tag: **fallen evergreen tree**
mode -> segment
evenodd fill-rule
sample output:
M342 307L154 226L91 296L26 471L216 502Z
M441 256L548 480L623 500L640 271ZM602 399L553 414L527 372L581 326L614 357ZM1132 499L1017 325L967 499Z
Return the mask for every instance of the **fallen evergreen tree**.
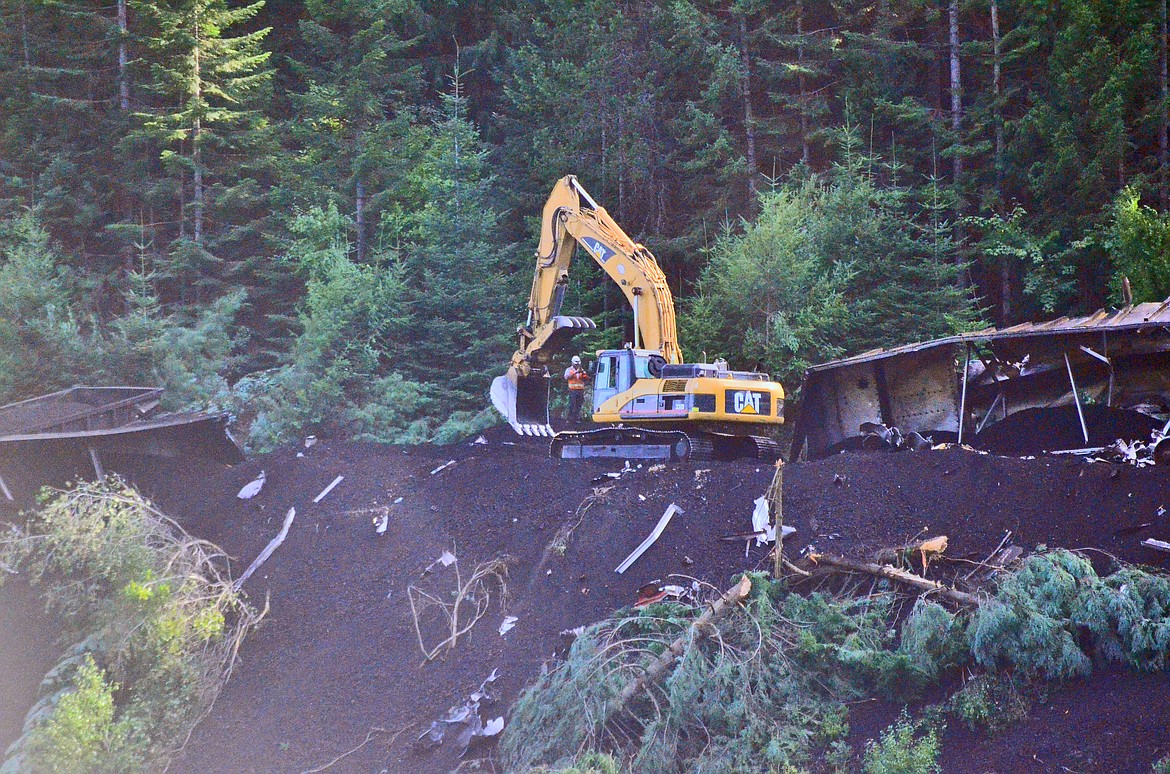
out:
M692 626L702 610L675 604L657 604L640 611L624 611L583 631L562 662L542 676L518 699L500 747L506 771L758 772L855 770L859 759L864 772L934 772L938 726L946 714L989 727L1026 711L1028 687L1089 674L1095 665L1118 661L1143 670L1164 670L1170 650L1170 578L1127 565L1102 578L1081 554L1056 549L1035 554L1007 573L972 606L950 609L926 597L910 598L880 584L876 593L799 593L765 575L752 574L752 590L742 605L723 617ZM908 701L958 667L978 676L927 715L935 721L917 724L904 717L859 757L848 745L848 702L869 696ZM680 636L690 638L664 678L654 683L642 678ZM624 703L614 700L639 678L645 685L639 695Z

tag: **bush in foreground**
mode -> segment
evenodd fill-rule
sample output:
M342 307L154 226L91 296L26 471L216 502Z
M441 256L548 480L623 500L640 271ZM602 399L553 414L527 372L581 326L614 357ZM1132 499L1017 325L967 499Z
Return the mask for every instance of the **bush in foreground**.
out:
M89 483L51 497L26 525L0 542L0 561L40 584L49 611L77 641L41 685L46 697L30 712L31 730L17 742L4 771L74 772L154 770L164 768L169 755L215 696L231 669L240 641L262 616L242 600L227 577L225 556L213 545L191 537L133 490L111 477L105 484Z

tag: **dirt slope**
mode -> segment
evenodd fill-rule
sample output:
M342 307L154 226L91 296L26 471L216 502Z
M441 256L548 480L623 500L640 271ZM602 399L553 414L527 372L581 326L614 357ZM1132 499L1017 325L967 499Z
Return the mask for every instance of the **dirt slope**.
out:
M460 764L449 744L433 752L415 752L412 739L498 667L497 702L483 716L506 715L507 706L561 643L560 631L595 620L632 601L640 584L681 571L723 588L733 573L760 564L766 550L716 539L750 529L750 510L772 477L771 467L739 463L675 464L651 473L648 464L613 481L603 476L621 463L549 461L543 445L496 430L480 445L414 449L323 442L308 450L288 449L235 467L157 466L136 472L138 484L195 534L216 541L245 567L277 531L284 511L295 505L298 515L287 541L245 587L254 600L272 604L268 620L245 646L236 673L172 771L302 771L324 764L358 745L372 728L388 729L330 771L446 772ZM950 556L983 558L1012 530L1015 544L1100 548L1128 561L1163 561L1137 545L1146 535L1170 540L1170 520L1156 513L1170 498L1164 470L1121 468L1069 459L1020 460L955 450L914 454L853 454L786 466L785 520L799 529L787 545L861 554L908 540L921 531L950 535ZM943 741L945 771L1148 771L1149 763L1170 750L1160 729L1170 718L1164 675L1097 676L1056 693L1020 727L992 740L951 728ZM446 659L422 665L406 590L413 582L451 589L454 568L439 569L420 582L424 569L446 549L457 554L465 575L479 562L506 555L511 561L509 613L520 620L505 637L496 632L504 613L496 605ZM612 570L642 540L672 501L682 508L659 540L623 577ZM898 708L859 708L853 723L859 743L880 731ZM267 484L255 500L239 501L234 494L262 468ZM389 506L389 529L377 536L369 510ZM339 474L346 479L317 506L311 499ZM551 549L562 527L579 522L561 552ZM1088 701L1106 687L1123 699ZM457 462L432 476L431 471L452 459ZM468 756L492 754L490 744ZM384 740L406 728L389 748ZM1157 700L1137 701L1153 691Z

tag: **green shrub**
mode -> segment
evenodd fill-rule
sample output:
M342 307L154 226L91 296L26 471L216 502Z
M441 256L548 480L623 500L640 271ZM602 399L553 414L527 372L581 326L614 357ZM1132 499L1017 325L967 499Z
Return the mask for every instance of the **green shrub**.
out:
M115 722L114 694L120 686L108 682L104 673L95 663L92 657L87 654L74 679L74 689L62 696L47 719L31 731L28 744L28 756L36 762L36 770L48 774L116 774L130 770L134 763L134 751L130 747L130 724L125 721Z
M36 771L126 771L161 762L220 689L242 638L260 618L236 593L227 574L222 550L188 535L134 491L110 475L104 483L89 483L49 498L23 529L0 542L0 560L43 587L49 610L79 642L55 671L63 676L78 661L73 692L64 694L49 718L33 728L14 754L27 756ZM104 769L87 764L89 754L102 756ZM69 761L81 761L80 768L68 769Z
M863 763L863 771L867 774L934 774L942 771L937 762L939 747L936 730L914 723L903 710L902 716L881 735L880 741L871 740L867 745Z
M979 675L966 682L964 686L947 701L946 708L949 712L960 719L972 730L983 729L991 733L995 733L1011 726L1027 716L1031 703L1013 677L1001 675Z
M1170 754L1152 763L1152 774L1170 774Z
M899 652L905 655L914 669L920 673L925 680L932 681L937 679L941 671L961 663L965 660L966 648L962 636L962 627L956 624L957 617L935 602L919 598L903 624L899 646Z

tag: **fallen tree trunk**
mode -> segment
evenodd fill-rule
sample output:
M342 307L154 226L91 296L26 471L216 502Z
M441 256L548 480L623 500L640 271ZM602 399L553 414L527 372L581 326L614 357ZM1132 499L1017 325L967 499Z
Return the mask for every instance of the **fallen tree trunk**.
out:
M818 564L855 572L865 573L903 583L925 591L934 592L956 603L966 605L977 605L981 602L978 596L957 590L940 583L891 566L850 560L841 556L820 555L815 559Z
M751 588L751 579L745 575L736 586L726 592L698 617L683 635L674 640L665 651L652 662L643 675L626 685L611 707L611 712L618 712L639 692L644 688L655 683L664 676L677 659L683 654L689 643L703 636L702 629L708 624L725 616L733 607L747 596Z

